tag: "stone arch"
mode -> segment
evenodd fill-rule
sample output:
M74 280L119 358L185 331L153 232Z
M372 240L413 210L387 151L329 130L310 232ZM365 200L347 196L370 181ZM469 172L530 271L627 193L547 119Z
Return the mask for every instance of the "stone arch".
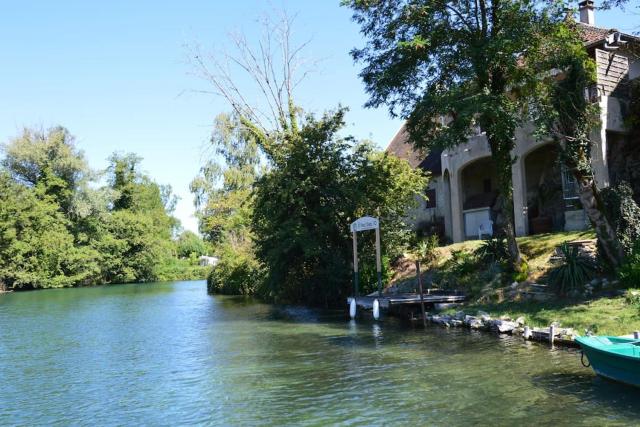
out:
M564 216L565 204L563 196L562 176L560 164L558 160L558 151L553 143L545 143L533 147L522 155L523 177L522 189L526 208L525 220L528 226L529 234L536 234L564 230Z
M494 224L500 224L500 207L498 201L498 188L496 168L491 156L482 156L465 163L459 170L459 185L461 214L460 218L462 235L463 239L476 239L481 235L491 235L495 229Z

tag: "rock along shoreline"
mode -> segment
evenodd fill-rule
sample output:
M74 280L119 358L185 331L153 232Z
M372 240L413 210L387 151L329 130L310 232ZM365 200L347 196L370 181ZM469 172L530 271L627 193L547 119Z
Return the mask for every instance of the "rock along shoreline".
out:
M526 325L524 317L520 317L514 320L506 316L498 318L493 318L487 313L480 311L475 315L470 315L462 311L458 311L455 315L439 314L427 314L426 317L427 322L444 327L465 327L472 330L479 330L489 332L522 336L526 340L537 341L576 347L577 343L575 342L576 334L572 328L561 328L559 323L553 323L548 327L531 327ZM421 319L412 318L413 321Z

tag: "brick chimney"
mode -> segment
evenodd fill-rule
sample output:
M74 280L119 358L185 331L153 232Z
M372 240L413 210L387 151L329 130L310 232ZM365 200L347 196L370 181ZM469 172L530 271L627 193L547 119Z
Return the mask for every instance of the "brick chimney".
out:
M594 9L594 4L593 0L583 0L579 2L580 22L584 24L591 25L591 26L595 25Z

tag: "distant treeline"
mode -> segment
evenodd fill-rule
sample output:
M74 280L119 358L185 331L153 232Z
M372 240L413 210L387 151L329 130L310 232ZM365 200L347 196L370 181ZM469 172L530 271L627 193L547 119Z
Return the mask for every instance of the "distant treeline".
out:
M180 223L171 215L177 200L169 186L160 185L140 171L141 158L133 154L113 154L105 171L97 172L90 169L82 152L75 146L73 137L65 128L58 127L45 131L25 129L22 135L3 145L0 161L0 290L81 286L85 285L203 278L206 273L203 267L198 266L197 257L208 252L205 243L196 235L189 232L179 233Z

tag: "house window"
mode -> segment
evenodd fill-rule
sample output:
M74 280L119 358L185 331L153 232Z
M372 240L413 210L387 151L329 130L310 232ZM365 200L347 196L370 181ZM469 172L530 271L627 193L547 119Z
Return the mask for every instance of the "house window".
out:
M425 205L425 209L437 208L436 207L436 190L434 189L427 189L425 193L425 195L427 199Z
M571 210L578 209L580 208L579 197L579 189L577 181L570 171L563 167L562 170L562 180L563 196L565 203L566 209Z

